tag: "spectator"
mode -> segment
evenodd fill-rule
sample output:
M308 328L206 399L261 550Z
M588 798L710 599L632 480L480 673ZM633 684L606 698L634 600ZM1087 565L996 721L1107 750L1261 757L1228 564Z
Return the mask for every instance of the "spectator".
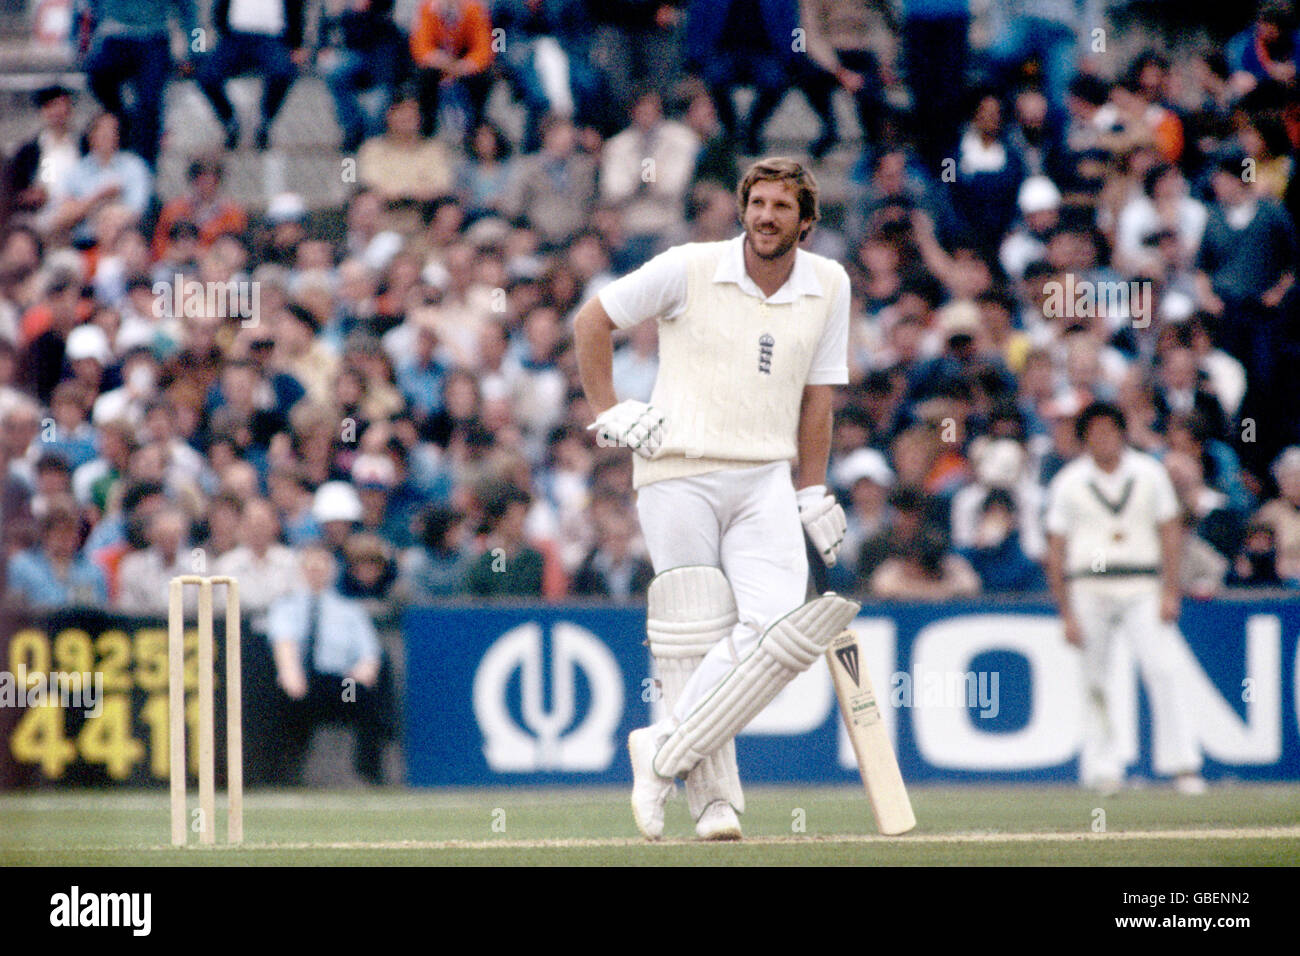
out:
M955 159L954 208L969 237L990 253L996 251L998 241L1006 232L1014 220L1019 189L1024 178L1023 162L1004 134L1001 101L990 92L977 96L971 119L961 137Z
M1204 374L1204 385L1217 399L1229 421L1236 421L1246 388L1246 374L1242 364L1220 348L1216 347L1203 318L1196 314L1184 324L1188 345L1196 355L1200 372Z
M574 596L589 597L606 597L625 602L644 595L654 574L653 568L644 556L634 551L635 530L632 518L625 510L610 508L602 511L597 521L596 545L587 555L573 578L571 589Z
M929 521L927 510L929 502L924 494L912 487L894 487L887 496L888 516L886 523L878 532L867 537L862 546L856 563L859 583L865 589L873 574L893 553L896 547L910 547L927 528Z
M1189 347L1173 346L1160 353L1158 367L1158 383L1155 395L1155 406L1158 416L1155 426L1157 431L1165 431L1172 415L1198 415L1207 437L1222 441L1227 437L1230 423L1217 397L1210 391L1198 366L1196 356Z
M1295 229L1285 211L1275 201L1259 198L1252 184L1242 181L1240 158L1228 156L1214 168L1212 181L1215 197L1196 264L1199 271L1197 279L1201 307L1217 318L1221 346L1246 367L1248 386L1242 409L1242 417L1254 417L1264 412L1270 398L1278 389L1278 359L1279 311L1294 284L1296 253ZM1261 436L1251 463L1260 466L1277 451L1276 441Z
M115 114L104 112L91 120L86 133L87 152L69 171L60 191L64 198L54 213L51 225L52 232L71 231L73 240L85 246L94 245L94 218L110 204L122 204L137 221L143 217L148 208L153 184L150 169L137 154L120 149L119 122Z
M276 515L283 529L283 533L289 547L298 548L320 537L321 529L313 514L314 496L304 473L295 465L285 465L270 469L267 480L269 497L276 510Z
M391 550L387 543L377 535L360 531L349 538L344 549L346 563L339 584L339 593L346 597L365 601L368 607L377 609L387 597L397 577L397 567L391 555Z
M1121 269L1131 274L1158 267L1154 250L1145 245L1148 239L1163 230L1173 231L1177 241L1177 265L1190 265L1200 247L1208 216L1205 206L1188 194L1186 182L1176 166L1160 163L1148 170L1143 177L1143 194L1130 200L1121 211L1118 222L1116 258Z
M696 156L691 180L692 194L688 202L698 202L695 187L703 183L719 187L729 196L733 185L740 179L739 167L731 141L719 121L717 111L708 87L696 78L690 78L681 85L678 95L686 104L683 122L702 144Z
M95 21L91 47L84 64L89 87L104 109L116 116L124 129L127 148L151 167L156 167L163 129L164 92L172 69L170 24L175 24L184 39L183 50L189 51L198 22L196 6L193 0L98 0L92 7ZM190 74L194 68L184 53L179 69L183 76ZM128 86L131 93L129 110L123 92Z
M540 597L543 592L544 555L528 543L525 534L525 520L533 500L528 493L511 485L493 496L484 506L487 523L486 548L469 569L466 580L468 594L483 597L526 596Z
M1061 197L1058 187L1046 176L1037 175L1023 180L1018 193L1017 204L1021 217L1020 227L1012 232L1002 241L999 251L999 262L1009 277L1020 282L1028 263L1042 259L1046 255L1048 238L1059 221Z
M356 734L354 769L368 784L383 784L382 750L389 733L385 690L381 684L382 653L372 621L358 602L342 597L332 586L338 572L333 558L326 548L312 545L302 551L301 564L304 586L272 602L268 616L268 638L273 650L279 687L283 692L284 759L289 782L302 784L303 761L314 730L322 723L339 722L352 725Z
M1235 555L1240 547L1245 525L1240 515L1232 510L1227 496L1210 486L1206 479L1201 462L1185 452L1171 451L1164 456L1163 461L1177 494L1179 503L1188 516L1188 525L1191 530L1225 556Z
M225 490L211 498L206 510L201 547L206 561L215 565L237 548L242 537L241 528L243 519L244 501L237 495Z
M41 426L40 415L41 407L24 394L0 407L0 447L4 448L3 460L7 467L7 474L20 482L25 494L29 495L35 490L35 479L34 464L39 452L38 438Z
M319 318L304 306L296 303L289 303L273 318L274 346L269 364L273 370L289 375L304 389L307 397L316 402L329 402L332 398L332 387L337 368L338 360L318 337L322 327Z
M379 132L379 120L387 106L405 59L405 37L393 21L394 0L350 0L333 16L328 15L320 30L327 39L329 55L321 57L324 76L334 100L337 119L343 135L340 149L346 153L355 152L367 134L374 135ZM368 115L359 95L367 91L373 92L377 101L375 112Z
M169 581L175 576L195 573L188 548L190 521L181 510L169 505L148 517L146 534L147 548L122 557L119 573L121 583L117 603L118 609L127 613L161 615L167 611Z
M356 487L362 510L360 521L361 528L384 542L388 547L398 549L409 547L412 543L412 512L397 501L397 474L392 459L384 454L364 453L356 458L352 470L353 483Z
M57 455L68 469L74 469L91 461L96 457L96 432L87 420L90 402L90 392L75 381L67 380L56 387L51 395L50 406L53 429L47 429L44 439L47 454Z
M846 497L849 503L846 509L847 526L841 552L841 563L850 574L860 574L859 562L862 558L865 543L889 532L891 515L887 505L894 476L883 455L874 449L858 448L831 469L831 479L838 496Z
M1261 84L1287 86L1295 82L1300 49L1295 12L1290 0L1268 0L1260 4L1253 24L1232 39L1226 46L1227 63L1232 73L1230 80L1231 88L1239 95L1249 92Z
M1242 548L1233 561L1229 581L1233 587L1257 588L1280 587L1284 583L1278 574L1275 531L1272 526L1264 523L1253 523L1247 528Z
M243 503L239 514L238 545L215 558L212 564L213 574L236 577L241 583L240 597L241 605L254 619L254 628L261 629L266 624L259 621L275 601L301 588L302 582L298 554L280 542L280 523L274 505L265 498L251 498Z
M571 116L575 107L570 73L584 69L580 64L571 62L560 42L559 35L566 27L565 20L583 17L585 4L541 2L534 0L496 0L492 3L491 18L494 30L501 31L504 39L495 67L509 85L513 96L526 109L522 149L529 153L540 147L539 128L541 119L552 110Z
M1184 511L1183 520L1186 530L1182 540L1182 553L1180 559L1180 585L1184 593L1202 600L1207 600L1215 596L1224 585L1230 562L1220 551L1196 533L1197 515Z
M691 129L682 123L664 118L662 97L657 90L645 89L637 96L632 109L632 125L608 141L602 153L600 176L601 200L620 209L622 225L629 242L636 243L644 250L640 258L649 259L660 243L684 229L684 200L701 144Z
M362 518L363 510L360 499L352 485L344 481L330 481L318 486L314 496L311 515L320 529L322 542L329 547L336 558L342 561L346 557L344 549L347 541Z
M5 166L4 176L11 213L31 217L41 222L49 210L56 209L61 205L63 187L72 169L80 160L80 151L72 127L74 112L73 92L66 87L54 85L40 88L34 95L34 102L41 115L41 132L18 148Z
M1045 92L1052 112L1057 116L1064 116L1067 91L1075 73L1078 54L1092 38L1092 31L1105 25L1099 21L1096 4L1069 2L1050 4L1035 3L1031 0L995 0L991 5L992 35L998 38L989 52L990 59L1005 76L1021 68L1032 56L1041 64Z
M940 175L942 160L955 154L961 91L964 87L969 46L970 16L970 0L904 0L902 34L904 64L913 104L918 106L913 115L918 151L928 172L934 176Z
M225 92L226 81L251 70L263 78L263 88L259 112L259 124L254 135L254 148L260 151L268 148L271 128L299 70L307 65L309 53L304 44L304 0L223 0L214 6L213 25L218 35L216 46L198 67L197 80L225 130L225 149L232 150L238 148L241 131L239 120Z
M50 502L39 522L37 545L8 557L6 601L25 607L51 610L79 606L87 607L102 606L108 599L107 584L101 571L81 551L82 523L74 501L66 497Z
M347 258L360 260L368 267L379 272L388 268L403 247L403 237L384 223L384 201L377 192L363 187L353 194L347 206L347 232L343 242Z
M831 97L836 89L843 88L853 100L863 142L866 149L884 140L883 127L888 106L884 98L881 63L870 46L873 37L892 36L892 23L886 23L883 31L870 15L877 5L865 0L800 0L800 22L806 32L806 51L812 63L805 65L801 86L822 123L822 133L808 148L812 158L819 160L836 144L838 133ZM885 20L892 20L892 11L886 11Z
M465 546L464 520L459 514L443 506L434 505L427 508L420 518L420 543L402 553L399 577L395 587L395 596L404 604L425 604L438 598L457 595L464 592L466 577L472 558Z
M977 480L954 494L951 511L951 535L954 546L961 549L975 547L983 525L987 520L987 505L993 492L1004 492L1011 497L1010 515L1016 519L1017 540L1016 547L1035 560L1040 560L1046 551L1046 538L1041 522L1043 490L1030 476L1028 470L1028 453L1021 443L1011 437L979 437L972 442L970 456Z
M967 560L979 579L983 593L1031 592L1046 590L1046 580L1041 567L1026 554L1020 543L1019 521L1015 499L1007 489L995 488L987 493L980 507L980 519L972 536L970 545L959 550L959 555Z
M475 129L482 121L493 82L491 68L494 58L491 35L492 27L487 9L480 0L421 0L410 33L410 53L415 65L419 91L420 135L430 137L437 133L443 89L455 89L462 99L466 114L465 132Z
M197 231L196 251L209 249L218 237L224 235L239 235L247 230L248 222L247 215L241 206L221 193L224 175L224 165L218 156L204 156L195 159L190 163L187 175L191 190L165 204L159 214L153 237L152 252L154 260L161 260L168 253L168 243L174 240L173 229L180 222L192 223Z
M597 167L592 158L576 151L576 130L568 119L552 114L543 121L541 129L542 148L538 153L520 157L516 165L514 178L501 207L507 215L520 218L550 246L558 246L570 240L585 224L596 198Z
M483 122L473 130L468 140L469 148L468 154L457 167L455 177L455 191L464 206L467 216L484 216L497 212L508 189L513 171L511 159L512 146L502 130L493 123Z
M1293 586L1300 586L1300 449L1294 446L1285 450L1273 463L1272 472L1278 488L1278 495L1263 505L1256 514L1254 522L1269 527L1273 534L1277 573L1279 577Z
M613 381L620 396L625 399L635 399L648 402L658 373L657 323L644 322L638 324L628 331L626 341L616 349L612 358Z
M416 100L408 94L398 92L387 110L387 125L384 134L365 141L357 154L357 171L360 182L389 202L427 203L451 192L453 185L453 162L445 147L439 141L422 136L419 126L419 108Z
M687 65L693 68L710 88L719 118L728 135L746 155L760 155L762 130L785 94L789 77L800 69L791 51L791 38L798 27L798 3L794 0L761 3L750 0L694 0L689 4L685 34ZM745 121L738 121L731 92L739 85L751 85L756 93Z
M900 544L894 556L887 558L871 575L869 585L871 595L884 600L938 601L977 595L980 590L980 580L966 559L955 553L947 553L941 536L929 531L910 543Z

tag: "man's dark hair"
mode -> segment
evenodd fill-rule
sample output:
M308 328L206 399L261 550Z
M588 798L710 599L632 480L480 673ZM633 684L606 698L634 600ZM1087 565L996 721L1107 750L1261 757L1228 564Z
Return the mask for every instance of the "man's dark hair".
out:
M1109 99L1110 91L1109 85L1103 80L1090 74L1079 74L1069 85L1069 94L1093 106L1101 106Z
M509 483L490 492L484 502L484 514L490 525L495 527L508 511L511 505L519 503L529 506L532 501L531 494L516 485Z
M448 534L459 519L459 515L451 509L440 505L430 505L421 515L419 522L421 541L425 548L434 552L448 551L449 546L446 540Z
M42 87L33 94L33 101L36 107L40 108L55 100L66 97L70 98L74 95L72 90L64 86L55 84Z
M905 512L920 512L924 510L925 504L925 496L923 492L916 488L909 486L899 486L889 493L887 504L896 511Z
M1080 442L1084 441L1088 428L1093 421L1100 418L1109 418L1121 432L1125 432L1127 425L1125 415L1118 406L1112 403L1101 401L1094 401L1085 407L1078 415L1075 422L1075 434Z
M163 484L150 481L139 481L129 486L123 494L121 506L124 513L129 513L134 511L144 499L157 495L165 496L166 490Z

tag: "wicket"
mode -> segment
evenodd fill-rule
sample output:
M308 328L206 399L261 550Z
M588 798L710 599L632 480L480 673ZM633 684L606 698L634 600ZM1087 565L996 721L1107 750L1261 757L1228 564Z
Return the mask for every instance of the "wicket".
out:
M215 844L214 636L213 585L222 584L226 589L225 655L226 659L227 775L228 810L227 843L235 844L243 842L242 788L242 698L240 664L240 611L238 582L234 577L185 575L171 578L169 589L169 623L168 664L171 821L171 843L179 846L187 843L187 771L185 730L184 639L185 625L184 586L198 585L197 631L198 635L198 780L200 815L200 843Z

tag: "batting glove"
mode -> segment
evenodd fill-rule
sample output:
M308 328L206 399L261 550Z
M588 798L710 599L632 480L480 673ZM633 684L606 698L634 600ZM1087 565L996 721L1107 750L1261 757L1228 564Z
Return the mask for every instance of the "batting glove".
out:
M664 424L664 415L659 409L650 404L634 400L625 400L605 410L587 430L596 430L598 444L602 447L629 447L642 457L648 459L653 457L662 443Z
M837 553L844 539L847 523L844 510L822 484L799 489L796 496L800 519L810 539L827 567L833 567L837 561Z

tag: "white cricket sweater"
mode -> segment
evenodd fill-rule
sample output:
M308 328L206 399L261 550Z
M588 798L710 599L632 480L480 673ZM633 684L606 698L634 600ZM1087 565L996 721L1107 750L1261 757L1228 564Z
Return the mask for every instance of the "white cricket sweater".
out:
M652 306L636 301L636 290L619 284L663 278L665 266L684 276L684 289L666 294L668 307L659 314L659 370L650 402L665 412L664 442L653 460L634 457L634 488L661 480L797 458L798 427L804 386L846 382L848 278L844 268L832 260L800 250L790 280L773 296L763 299L743 271L742 238L729 241L683 245L602 290L600 299L617 325L624 328L642 319ZM666 298L660 291L654 303L663 307Z

